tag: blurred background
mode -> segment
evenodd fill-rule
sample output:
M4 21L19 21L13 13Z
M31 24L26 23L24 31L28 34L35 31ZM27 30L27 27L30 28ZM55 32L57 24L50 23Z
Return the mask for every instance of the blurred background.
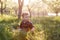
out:
M11 14L16 16L22 14L20 13L19 12L19 11L23 12L25 12L25 11L30 13L31 17L35 17L44 16L60 16L60 0L0 0L0 14L6 14L10 15ZM21 11L21 10L22 10L23 11Z
M30 18L32 22L35 27L34 35L33 33L29 33L28 36L28 40L60 40L60 0L0 0L0 40L20 40L20 36L21 37L18 29L16 28L20 25L21 19L21 14L24 12L29 12L30 14ZM23 34L22 36L24 36Z

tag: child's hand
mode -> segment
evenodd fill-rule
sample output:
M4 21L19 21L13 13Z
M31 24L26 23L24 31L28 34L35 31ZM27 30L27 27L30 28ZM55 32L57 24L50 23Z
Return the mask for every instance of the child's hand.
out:
M34 26L31 30L33 32L35 30Z

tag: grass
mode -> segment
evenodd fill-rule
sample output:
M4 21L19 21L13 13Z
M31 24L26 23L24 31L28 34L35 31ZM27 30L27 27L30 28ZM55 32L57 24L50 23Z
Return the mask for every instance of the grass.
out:
M60 21L59 17L41 17L39 18L35 18L37 19L33 18L31 19L34 26L35 26L35 30L33 34L32 32L28 33L28 34L27 38L30 40L60 40L59 36L60 34ZM1 16L0 14L0 40L20 40L21 35L18 35L21 33L17 30L19 29L15 29L20 25L21 20L18 20L17 17L16 17L9 15L5 15ZM23 34L22 36L24 36Z
M20 24L21 21L17 20L17 17L9 16L9 15L4 15L2 16L0 15L0 18L1 20L0 20L0 32L1 32L1 34L0 35L1 37L0 38L1 40L20 40L20 39L17 39L16 35L18 35L18 30L16 28ZM29 33L28 39L31 39L31 40L38 40L38 38L36 37L36 35L38 35L37 33L33 36L32 33ZM40 31L39 29L37 29L37 27L36 26L38 26L39 24L35 24L36 29L39 31L35 31L36 32ZM33 38L31 39L31 37ZM14 32L13 31L14 30ZM3 34L1 35L1 34ZM4 35L2 36L2 35ZM24 36L24 35L23 36ZM20 37L20 36L19 36ZM35 37L34 37L35 36ZM16 37L16 38L15 38ZM4 38L4 39L3 38ZM35 38L36 38L36 39Z
M17 18L12 16L6 15L1 16L0 14L0 39L3 40L11 40L12 38L12 34L13 36L12 32L12 28L16 26L18 26L18 22Z

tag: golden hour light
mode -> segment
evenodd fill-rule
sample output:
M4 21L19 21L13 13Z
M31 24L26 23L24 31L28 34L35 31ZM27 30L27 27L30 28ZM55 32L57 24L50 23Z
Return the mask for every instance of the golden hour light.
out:
M18 3L18 0L11 0L14 2Z
M60 0L0 0L0 40L60 40Z
M28 5L29 1L30 0L24 0L24 5ZM14 2L18 3L18 0L11 0Z
M31 3L35 1L36 0L24 0L24 4L25 6L29 4L29 1ZM18 0L11 0L14 2L18 3Z
M29 4L29 0L24 0L24 5L28 5Z

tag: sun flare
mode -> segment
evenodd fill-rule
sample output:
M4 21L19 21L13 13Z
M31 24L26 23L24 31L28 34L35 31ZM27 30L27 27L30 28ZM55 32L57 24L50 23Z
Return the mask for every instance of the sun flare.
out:
M28 5L29 4L29 0L24 0L24 5Z
M14 2L18 3L18 0L11 0Z
M30 0L24 0L24 5L28 5L29 1ZM18 3L18 0L11 0L14 2Z
M30 3L34 2L34 0L28 0L24 0L24 5L28 5L29 3L29 1L31 2ZM11 0L14 2L18 3L18 0Z

